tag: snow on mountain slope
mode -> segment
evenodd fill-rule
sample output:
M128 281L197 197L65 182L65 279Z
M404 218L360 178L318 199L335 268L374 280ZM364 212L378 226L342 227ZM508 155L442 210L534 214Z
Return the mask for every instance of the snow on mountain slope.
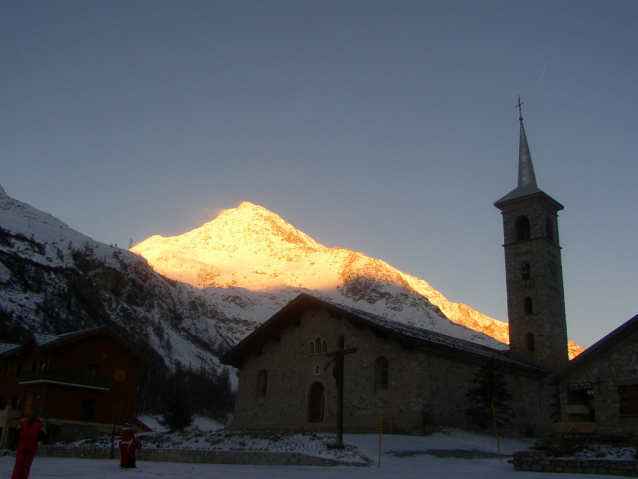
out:
M28 329L59 334L104 324L110 325L145 353L162 358L169 368L179 363L183 366L200 367L203 363L218 368L218 356L253 328L255 324L238 318L231 319L205 298L199 289L163 277L154 271L143 258L127 251L100 243L72 229L54 217L9 197L0 186L0 332L5 339L21 340Z
M219 217L197 229L176 237L153 236L130 249L147 259L155 270L166 276L204 289L208 297L217 300L228 316L241 315L252 320L263 322L299 293L304 292L403 322L502 349L507 349L508 337L507 324L494 320L463 304L452 303L423 280L404 273L379 260L346 249L325 247L263 207L244 202L237 208L224 211Z

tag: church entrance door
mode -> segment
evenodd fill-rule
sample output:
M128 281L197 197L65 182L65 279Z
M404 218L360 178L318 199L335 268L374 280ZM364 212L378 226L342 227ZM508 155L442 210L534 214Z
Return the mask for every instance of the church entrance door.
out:
M325 392L323 384L319 382L316 382L312 384L310 391L309 406L309 422L322 422L324 416L323 411L325 407L325 397L324 399Z

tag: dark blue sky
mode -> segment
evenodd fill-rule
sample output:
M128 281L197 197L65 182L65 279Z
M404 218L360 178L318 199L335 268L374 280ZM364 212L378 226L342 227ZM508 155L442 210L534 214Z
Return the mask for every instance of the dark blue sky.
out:
M638 132L638 2L634 1L256 1L4 1L0 5L0 182L9 195L55 215L74 228L102 242L128 247L154 234L177 235L194 228L246 200L272 210L322 244L360 251L427 281L453 301L465 303L497 319L507 320L500 212L491 204L516 186L518 143L517 95L523 96L523 114L539 187L566 206L559 218L570 338L586 347L638 312L638 202L636 193Z

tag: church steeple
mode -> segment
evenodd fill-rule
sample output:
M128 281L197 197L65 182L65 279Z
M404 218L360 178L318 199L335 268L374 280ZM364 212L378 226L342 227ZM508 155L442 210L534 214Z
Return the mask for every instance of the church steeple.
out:
M558 211L564 209L562 205L538 188L520 110L522 103L518 102L520 126L518 186L494 204L502 212L503 220L506 279L510 341L510 354L515 357L549 370L559 367L568 361L567 338L561 258L561 250L558 232Z
M537 188L536 179L525 131L523 123L523 118L519 116L520 126L519 153L518 189Z

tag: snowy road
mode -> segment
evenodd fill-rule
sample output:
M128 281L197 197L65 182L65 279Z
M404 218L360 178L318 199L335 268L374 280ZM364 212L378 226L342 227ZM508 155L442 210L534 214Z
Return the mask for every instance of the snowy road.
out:
M436 457L430 453L434 450L443 455L471 456L476 455L494 455L497 450L492 438L456 432L451 435L438 434L422 437L398 436L384 436L383 444L382 467L320 467L213 465L174 463L138 462L138 469L122 470L118 468L118 461L78 459L44 458L35 457L30 479L73 478L122 478L127 477L140 479L174 478L197 479L226 479L230 478L275 479L375 479L379 478L420 479L447 479L451 478L476 479L587 479L613 477L578 474L556 474L515 472L505 457L502 463L496 458L480 458L470 459L447 457ZM371 435L345 435L346 443L354 444L369 457L378 460L378 437ZM0 457L0 477L10 477L13 466L14 457ZM520 441L504 439L501 445L504 454L511 454L512 450L525 448L525 444Z
M117 461L47 458L35 458L30 479L69 478L118 478L155 479L159 478L212 479L245 478L256 479L312 479L316 478L329 479L374 479L389 478L412 479L447 479L451 478L472 479L573 479L611 478L617 476L596 476L581 474L556 474L516 472L508 462L499 463L498 459L442 459L424 455L410 458L388 459L386 464L381 467L356 468L348 467L295 467L215 465L140 462L138 468L133 470L122 470L118 468ZM0 477L10 477L13 465L13 458L3 457L0 460Z

